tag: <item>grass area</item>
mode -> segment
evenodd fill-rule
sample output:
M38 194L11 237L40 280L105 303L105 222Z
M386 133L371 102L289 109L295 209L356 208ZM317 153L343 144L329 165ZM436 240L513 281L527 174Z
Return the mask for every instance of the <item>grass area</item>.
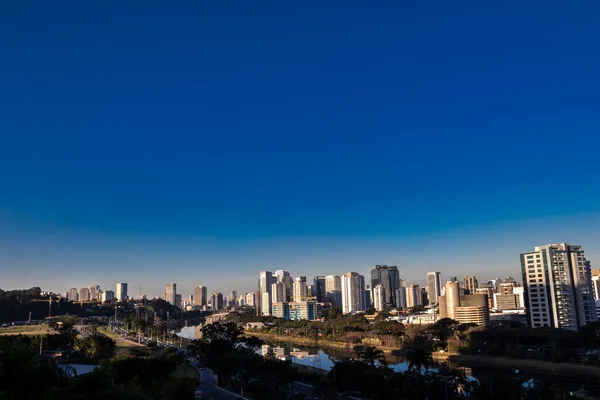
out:
M55 334L56 332L50 330L50 328L46 325L34 325L30 326L12 326L4 328L0 328L0 335L29 335L50 334Z
M174 378L184 378L198 380L199 382L199 374L197 369L188 364L181 364L177 366L177 368L173 371L172 376Z
M152 351L141 344L127 339L120 336L120 335L109 330L108 326L100 326L96 328L98 332L116 341L116 353L124 353L133 355L138 356L152 356ZM154 352L158 352L155 349Z

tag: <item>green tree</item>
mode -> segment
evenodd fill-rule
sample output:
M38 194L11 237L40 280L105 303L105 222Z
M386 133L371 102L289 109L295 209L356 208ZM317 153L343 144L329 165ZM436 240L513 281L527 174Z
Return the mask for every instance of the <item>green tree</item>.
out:
M383 351L373 346L366 346L363 350L358 353L358 358L365 362L373 367L378 363L383 366L387 366L387 362Z

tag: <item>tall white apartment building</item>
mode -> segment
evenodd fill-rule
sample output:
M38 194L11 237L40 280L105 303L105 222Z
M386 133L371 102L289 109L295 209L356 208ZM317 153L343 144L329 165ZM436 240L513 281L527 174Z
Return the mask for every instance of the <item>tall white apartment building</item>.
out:
M337 275L327 275L325 278L325 295L326 301L331 302L333 307L340 307L342 304L342 298L341 277Z
M380 283L373 288L373 298L374 308L378 311L383 311L385 303L383 302L385 301L384 296L383 286Z
M293 284L293 301L298 302L307 301L308 292L307 288L306 277L295 277Z
M577 330L587 324L597 320L590 264L585 258L583 248L578 245L571 245L563 243L535 247L534 251L521 254L521 265L525 292L524 297L527 310L529 326L533 328L546 326L572 330Z
M343 313L348 313L366 310L365 291L365 280L363 276L355 272L348 272L341 277L342 289L342 309Z
M173 305L177 305L176 296L177 295L176 290L176 283L168 283L166 286L165 297L165 301L166 301Z

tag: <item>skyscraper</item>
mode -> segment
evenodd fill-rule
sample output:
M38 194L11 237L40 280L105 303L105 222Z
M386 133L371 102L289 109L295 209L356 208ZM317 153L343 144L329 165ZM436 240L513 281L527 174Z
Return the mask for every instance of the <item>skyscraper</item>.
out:
M126 300L128 295L127 292L128 284L126 283L117 283L116 286L116 297L118 301L124 301Z
M326 301L331 302L333 307L340 307L342 304L342 298L341 277L337 275L329 275L325 277L325 291Z
M307 301L307 292L306 277L296 277L295 279L294 277L293 288L293 300L294 302L298 302Z
M199 307L203 307L207 306L208 302L207 295L207 287L199 285L194 289L194 305Z
M168 283L166 286L165 297L165 301L166 301L173 305L177 305L176 302L176 283Z
M342 309L343 313L348 313L366 310L365 299L365 285L364 276L361 275L355 272L348 272L342 276L341 281L342 285Z
M182 305L182 298L181 294L176 294L175 297L175 306L179 308L183 308Z
M68 299L75 302L78 301L79 297L79 296L77 288L70 288L68 294Z
M272 284L271 295L271 299L272 303L280 302L284 302L285 300L285 287L283 283L279 281Z
M95 300L100 301L101 299L101 289L99 285L91 285L88 287L90 295L90 300Z
M86 288L81 288L79 292L79 301L89 301L90 299L90 297L89 288L85 287Z
M534 251L521 254L521 266L525 291L524 295L528 317L528 325L533 328L546 326L571 330L577 330L587 324L597 320L591 276L591 266L585 257L583 248L578 245L571 245L563 243L535 247Z
M313 286L315 293L311 294L316 297L317 302L322 302L326 301L326 280L325 276L315 276L313 282Z
M384 304L393 308L396 304L396 291L400 286L399 272L397 266L377 265L371 269L371 287L373 288L379 284L381 284L384 298Z
M407 308L406 288L402 286L396 290L396 298L397 302L396 307L404 309Z
M410 284L406 290L406 298L407 308L411 308L413 307L422 305L422 299L420 286L417 284Z
M458 282L449 282L445 283L445 295L439 297L439 315L440 319L447 318L453 319L461 323L475 323L481 326L485 327L489 326L489 311L487 294L460 295L460 288Z
M107 302L111 301L115 298L115 294L114 291L110 290L108 290L101 293L101 301L103 302Z
M441 272L427 272L427 289L429 304L438 304L438 298L441 294L441 286L442 288L441 279Z
M381 311L384 310L383 288L381 284L378 284L373 290L373 299L374 307L377 311Z
M257 305L257 292L250 292L252 293L247 293L245 296L245 304L248 306L253 307Z
M223 302L223 297L222 293L218 292L214 292L212 293L211 302L213 310L217 311L217 312L224 309Z
M464 281L464 289L469 292L465 294L475 294L478 286L478 281L476 276L465 276Z
M291 301L292 296L293 284L293 280L290 274L290 271L286 270L275 270L275 275L277 282L282 282L285 288L284 301Z
M273 276L272 272L268 271L260 271L259 276L258 286L259 292L258 297L259 305L262 310L262 302L264 298L264 293L269 293L269 300L267 303L266 308L269 308L268 313L263 315L270 315L270 297L272 286L273 280Z

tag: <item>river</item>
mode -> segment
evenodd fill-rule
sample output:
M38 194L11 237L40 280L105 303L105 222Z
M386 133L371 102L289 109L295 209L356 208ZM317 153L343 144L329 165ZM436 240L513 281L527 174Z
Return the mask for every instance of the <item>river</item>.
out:
M264 356L272 349L276 357L282 360L288 360L296 364L328 371L332 369L335 363L344 360L350 360L357 357L356 352L352 349L344 350L340 350L328 348L310 347L275 341L267 341L267 343L259 348L257 353ZM405 372L408 368L408 364L403 357L390 355L386 355L386 361L389 367L398 372ZM191 339L195 338L196 329L195 325L183 328L175 334L181 337Z

